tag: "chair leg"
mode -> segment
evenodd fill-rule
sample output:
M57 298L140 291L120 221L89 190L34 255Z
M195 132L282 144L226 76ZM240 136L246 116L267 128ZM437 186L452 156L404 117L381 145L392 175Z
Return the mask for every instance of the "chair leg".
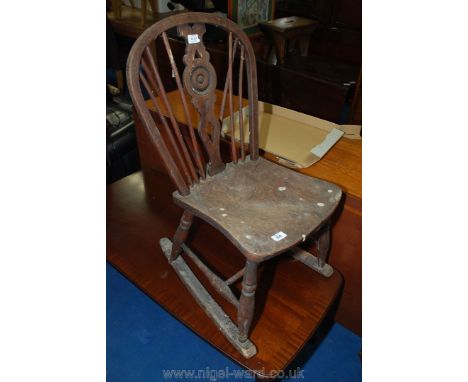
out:
M177 259L180 254L182 250L182 245L186 240L191 226L193 221L193 214L187 211L184 211L177 229L173 239L173 243L171 253L169 259L170 263L171 262Z
M182 282L184 284L200 306L213 321L229 342L246 358L251 358L258 352L255 346L248 338L241 342L239 333L240 331L239 326L235 324L216 301L212 297L198 279L186 263L183 256L178 256L171 262L170 257L173 252L173 243L167 238L161 238L159 243L164 254ZM250 310L250 320L247 313L247 319L243 321L248 322L247 326L243 325L248 331L253 313L253 301L252 299ZM247 312L250 305L244 302L243 312ZM253 273L249 270L249 274ZM256 268L256 263L253 267Z
M257 263L247 260L246 263L245 271L242 283L242 290L239 302L238 315L239 341L244 342L247 340L250 328L252 322L255 304L255 292L257 285Z
M328 223L323 228L321 233L319 237L317 238L316 243L318 254L318 264L321 269L327 262L330 245L330 224Z
M290 253L295 259L301 262L305 265L311 268L326 277L330 277L334 273L333 267L328 264L327 263L330 245L330 223L328 222L320 231L315 241L318 254L315 256L299 247L296 247L291 250Z

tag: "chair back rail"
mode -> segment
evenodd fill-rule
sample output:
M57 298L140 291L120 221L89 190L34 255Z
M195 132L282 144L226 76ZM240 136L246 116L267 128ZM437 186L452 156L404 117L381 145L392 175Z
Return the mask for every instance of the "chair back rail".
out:
M152 25L137 39L130 52L127 64L127 78L129 90L136 111L153 144L159 153L169 173L179 192L183 195L189 194L191 186L208 175L212 176L224 170L225 166L220 153L220 139L222 123L227 111L229 118L230 145L231 161L237 163L246 159L247 155L244 145L244 138L247 133L244 129L243 93L244 80L247 88L249 149L250 160L258 160L258 104L256 62L252 46L246 34L231 20L216 15L205 13L189 12L168 17ZM226 74L223 90L219 115L215 114L216 89L218 76L203 42L207 24L224 30L227 34L227 67L222 75ZM169 100L162 80L172 76L177 90L190 137L185 137L176 118L174 109ZM177 26L177 35L185 40L185 53L182 60L184 67L181 75L166 31ZM149 45L160 40L166 57L154 58ZM194 122L190 115L189 100L200 116L195 130ZM157 65L163 58L169 62L170 73L160 73L161 65ZM154 120L143 94L147 94L148 102L157 113L159 121ZM234 83L234 75L236 64L238 68L237 88ZM238 97L237 112L235 112L234 91Z

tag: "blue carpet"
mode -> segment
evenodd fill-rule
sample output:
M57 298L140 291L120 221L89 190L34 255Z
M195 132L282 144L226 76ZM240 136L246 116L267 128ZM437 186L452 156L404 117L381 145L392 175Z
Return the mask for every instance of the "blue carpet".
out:
M202 340L160 307L130 282L113 267L107 263L107 382L138 382L199 380L228 381L255 380L250 376L245 374L241 368ZM361 348L361 338L340 325L335 323L320 344L302 363L299 376L291 379L320 382L344 382L361 381L361 364L358 354ZM196 374L191 377L192 369Z

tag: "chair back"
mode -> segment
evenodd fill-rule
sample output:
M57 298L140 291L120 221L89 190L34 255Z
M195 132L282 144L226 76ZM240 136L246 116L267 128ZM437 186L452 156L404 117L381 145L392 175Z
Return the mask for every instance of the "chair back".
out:
M248 36L231 20L216 15L205 13L188 12L168 17L152 25L137 39L130 52L127 64L127 78L129 90L136 112L153 144L158 151L170 176L181 194L186 195L190 193L190 188L208 175L212 176L224 170L225 166L220 153L220 138L223 119L229 128L231 161L235 163L246 160L248 153L251 161L258 159L258 104L256 62L254 52ZM203 39L207 29L207 25L224 30L226 34L226 57L224 65L217 62L218 74L210 60L210 55L205 47ZM168 31L176 27L178 37L185 41L185 53L178 63L172 50L174 42L168 36ZM177 108L182 108L188 134L184 134L176 117ZM169 102L168 91L176 88L178 95L177 102ZM150 45L156 43L157 58L153 55ZM247 107L243 108L243 97L248 99ZM248 139L248 147L243 143ZM244 96L244 88L248 90Z

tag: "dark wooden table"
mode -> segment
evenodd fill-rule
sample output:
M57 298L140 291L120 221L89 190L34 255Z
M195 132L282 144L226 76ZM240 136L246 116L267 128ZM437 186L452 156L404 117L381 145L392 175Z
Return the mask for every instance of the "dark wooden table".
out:
M129 176L109 186L107 190L107 260L165 309L206 341L244 368L257 371L258 377L271 377L279 371L286 370L305 344L318 330L326 316L329 320L336 308L332 303L341 291L343 281L340 273L336 271L331 278L325 278L289 257L283 256L266 263L260 269L256 308L251 338L258 348L258 354L250 359L244 359L230 344L189 294L168 263L159 246L159 238L172 236L182 212L172 201L173 187L167 175L153 170L145 170ZM208 224L196 219L193 237L189 238L191 248L220 275L226 277L242 267L244 259L226 238ZM235 317L234 308L206 285L208 289L222 307L231 317ZM194 269L201 282L206 281L201 273ZM239 292L238 282L235 293Z

